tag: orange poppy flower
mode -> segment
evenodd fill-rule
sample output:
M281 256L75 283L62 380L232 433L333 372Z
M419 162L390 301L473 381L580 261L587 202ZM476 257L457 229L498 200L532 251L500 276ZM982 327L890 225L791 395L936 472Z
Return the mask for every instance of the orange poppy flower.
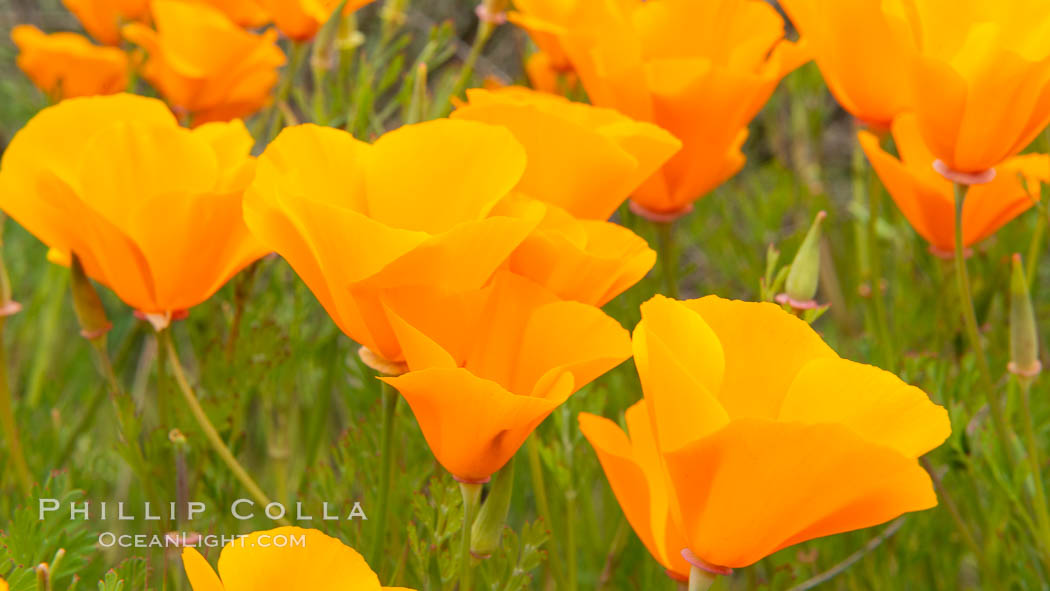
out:
M916 114L919 128L930 151L951 170L963 173L979 173L993 168L1031 143L1050 121L1050 38L1045 34L1050 22L1050 13L1042 0L1012 0L1008 2L966 2L947 5L937 2L905 0L884 5L896 38L911 44L913 49L900 67L909 73L911 109Z
M494 209L493 214L540 220L539 225L509 257L508 268L514 273L533 280L562 298L596 306L602 306L642 279L655 264L656 254L645 240L626 228L613 223L597 220L579 220L561 208L521 195L513 195L504 200Z
M124 24L135 21L140 22L148 22L150 17L150 0L63 0L64 5L75 15L89 34L103 44L114 46L120 45L122 39L121 28Z
M231 20L242 27L251 28L260 27L270 22L270 17L259 4L258 0L180 0L186 2L210 5L221 11Z
M503 126L509 129L524 146L528 155L528 166L516 190L563 208L578 218L607 220L631 193L681 147L681 143L669 133L653 124L635 121L615 111L572 102L563 98L518 87L509 87L494 91L475 89L467 91L468 102L451 114L453 118L474 120Z
M541 51L537 51L527 58L524 65L525 73L531 88L542 92L559 95L574 91L578 88L579 80L575 73L559 71L552 62L549 55Z
M632 198L637 205L656 214L684 214L692 203L733 175L745 164L741 147L747 135L747 125L770 96L781 78L809 58L799 45L784 40L784 22L774 8L763 0L716 0L702 3L691 0L655 0L651 1L579 0L569 24L547 23L549 30L556 31L593 104L616 109L636 120L653 122L682 140L683 149L636 191Z
M338 540L317 530L294 527L281 527L270 530L254 532L229 543L222 549L218 562L218 572L214 571L205 558L194 547L185 547L182 552L183 565L193 591L257 591L265 589L308 589L312 591L412 591L405 588L382 587L377 576L358 552Z
M109 96L72 99L41 111L14 137L0 164L0 208L67 260L72 252L80 258L88 275L111 288L125 303L161 322L204 301L243 267L266 253L249 234L242 220L242 195L253 174L254 162L249 153L254 141L241 122L208 124L192 131L179 127L169 109L159 100L122 94Z
M285 63L285 56L276 44L276 32L271 30L259 35L241 29L216 8L203 4L192 4L171 0L154 0L152 7L157 31L136 22L124 28L125 37L148 51L149 57L142 74L176 110L191 114L194 124L235 119L254 113L270 100L270 92L278 81L279 67Z
M955 207L953 185L930 166L935 158L923 141L916 118L909 114L896 118L891 129L900 160L881 149L879 138L868 132L860 132L859 140L873 167L901 211L915 230L940 254L954 253ZM1036 203L1039 197L1039 182L1050 182L1050 156L1029 154L1008 159L998 167L998 174L991 183L970 186L963 207L963 246L970 246L986 238Z
M259 4L271 17L273 22L282 33L294 41L309 41L331 17L340 4L341 0L256 0ZM347 0L344 10L344 15L348 15L375 0Z
M128 60L126 54L118 48L94 46L86 37L72 33L56 33L49 35L31 25L19 25L12 30L11 37L20 51L17 61L18 66L32 80L35 85L54 100L84 96L111 94L123 91L127 85L128 75Z
M781 0L780 4L807 43L830 91L842 107L856 118L882 129L888 128L894 117L907 110L907 73L901 66L910 50L909 45L893 37L887 18L882 9L883 0Z
M287 260L313 292L345 334L389 361L401 361L401 348L377 299L381 289L405 286L421 289L431 286L450 291L475 289L486 283L537 224L538 220L489 215L518 182L525 168L525 151L506 129L470 121L438 120L399 128L369 145L342 131L310 125L286 128L260 157L258 172L245 204L245 219L254 233Z
M658 296L642 306L643 319L633 334L634 356L643 387L645 407L630 410L630 439L610 420L584 415L580 420L633 527L658 559L679 576L686 572L675 554L685 548L711 570L747 566L778 550L806 540L883 523L903 513L937 505L931 481L915 459L943 442L951 432L947 412L887 371L839 358L806 323L772 304L731 301L711 296L683 303ZM647 414L651 433L643 425Z
M465 293L421 298L416 290L395 290L384 293L384 304L403 347L409 372L398 377L381 378L400 391L410 406L437 461L462 482L481 482L500 469L515 453L535 427L574 392L631 356L627 331L596 307L565 301L527 279L503 271L484 289ZM443 314L433 314L436 301Z

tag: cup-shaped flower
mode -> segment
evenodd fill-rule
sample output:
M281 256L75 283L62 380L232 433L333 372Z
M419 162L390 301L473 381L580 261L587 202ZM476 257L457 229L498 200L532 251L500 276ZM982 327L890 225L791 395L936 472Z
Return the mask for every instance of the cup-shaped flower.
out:
M447 295L439 305L444 314L436 315L430 310L435 298L420 298L415 290L390 291L383 300L404 348L409 373L386 379L408 402L436 459L458 479L469 482L485 481L513 456L532 431L574 392L631 356L627 331L596 307L562 300L531 281L508 272L500 272L489 286L470 293Z
M695 201L736 173L746 161L740 148L747 136L747 126L768 99L781 78L808 58L799 45L786 40L783 19L765 0L656 0L647 2L607 0L579 0L568 25L561 25L559 38L593 104L613 108L636 120L652 122L680 138L684 147L634 193L633 200L644 209L661 214L683 213ZM549 23L550 30L559 30L558 23Z
M257 0L180 0L186 2L211 5L221 11L231 20L240 26L248 28L260 27L270 22L270 17Z
M513 195L503 200L494 210L493 214L540 220L539 224L508 259L508 268L516 274L529 278L555 293L560 298L597 306L602 306L641 280L655 264L656 254L644 239L628 229L610 222L587 219L577 219L561 208L523 195Z
M145 22L150 20L150 0L63 0L64 5L75 15L89 34L103 44L114 46L120 45L122 40L121 26L129 22Z
M889 21L882 8L883 0L782 0L780 4L805 40L831 92L842 107L856 118L878 128L887 129L895 117L909 108L907 92L909 86L907 72L901 65L912 50L911 44L892 35Z
M859 140L873 167L901 211L915 230L940 254L954 253L955 207L953 185L931 167L934 157L924 142L915 117L908 113L897 118L892 125L892 134L900 160L883 150L878 137L867 131L860 132ZM1037 202L1040 193L1039 182L1050 182L1050 156L1028 154L1008 159L999 166L997 175L990 183L975 185L968 188L963 207L963 245L970 246L988 237Z
M266 104L278 79L280 66L285 63L285 56L276 44L277 33L272 30L257 34L243 30L217 9L207 4L193 4L172 0L154 0L152 7L156 30L139 23L128 24L123 30L126 37L143 48L149 55L141 73L176 110L190 115L194 124L235 119L252 114Z
M340 4L342 0L256 0L259 4L270 16L273 22L284 35L293 40L299 42L310 40L331 17ZM372 2L374 0L347 0L343 13L347 15Z
M635 121L615 111L572 102L564 98L518 87L509 87L493 91L474 89L467 92L468 101L453 113L451 117L486 122L508 128L523 145L528 155L528 165L517 190L537 199L559 206L578 218L607 220L635 189L680 149L682 143L666 131L649 123Z
M226 544L219 557L217 573L195 547L185 547L182 552L183 565L193 591L250 591L306 589L313 591L412 591L404 588L382 587L376 574L358 552L340 541L317 530L294 527L281 527L276 529L254 532Z
M681 303L658 296L642 306L642 320L633 334L633 348L652 431L651 436L632 419L630 440L608 420L584 416L583 424L629 517L661 562L680 550L667 545L685 540L687 550L712 567L744 567L784 547L814 538L880 524L904 513L937 505L930 479L916 458L940 444L951 432L946 411L889 372L839 358L806 323L772 304L731 301L712 296ZM682 563L664 562L679 575Z
M111 288L127 304L144 313L165 318L205 301L239 270L267 252L247 231L242 218L242 195L252 176L255 164L249 153L254 141L241 122L207 124L192 131L179 126L169 109L159 100L123 94L72 99L41 111L13 139L0 164L0 208L66 260L75 252L89 276Z
M1050 12L1042 0L1012 0L1008 2L960 2L947 4L932 0L904 0L883 5L896 38L913 45L900 67L908 73L910 88L907 92L921 132L932 153L951 170L963 173L979 173L995 167L1027 146L1050 122L1050 36L1046 32L1050 26Z
M381 289L397 287L423 288L431 286L450 291L476 289L484 285L539 222L535 219L489 215L519 181L526 166L524 149L506 129L470 121L440 120L402 127L381 137L371 146L342 131L310 125L286 128L260 157L258 171L245 203L246 224L264 242L288 261L342 330L353 339L389 361L402 361L401 348L377 298Z
M96 46L80 34L60 32L48 35L32 25L19 25L12 30L11 38L20 51L16 63L38 88L54 100L85 96L112 94L122 92L127 86L129 64L126 54L118 48Z

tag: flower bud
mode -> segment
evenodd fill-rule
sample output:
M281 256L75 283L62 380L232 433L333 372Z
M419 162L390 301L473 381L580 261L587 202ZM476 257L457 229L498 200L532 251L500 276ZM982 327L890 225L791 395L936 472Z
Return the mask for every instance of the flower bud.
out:
M487 558L499 548L503 529L509 509L513 490L515 461L513 457L498 473L494 479L491 489L479 514L472 527L471 546L470 552L477 558Z
M1010 360L1008 367L1009 371L1024 378L1032 378L1041 371L1041 363L1038 358L1039 350L1037 328L1029 291L1028 284L1019 254L1014 254L1012 262L1012 271L1010 289Z
M778 296L777 301L788 304L796 309L808 309L816 307L815 299L818 287L820 267L820 251L821 225L827 213L820 210L806 235L791 265L785 284L785 293Z
M95 340L104 336L112 326L107 317L99 295L91 281L87 276L78 257L74 253L71 263L72 286L74 309L81 328L81 335L89 340Z

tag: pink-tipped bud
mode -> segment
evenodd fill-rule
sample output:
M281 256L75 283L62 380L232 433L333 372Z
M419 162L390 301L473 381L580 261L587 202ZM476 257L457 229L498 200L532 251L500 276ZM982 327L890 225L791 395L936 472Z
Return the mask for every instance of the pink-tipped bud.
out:
M1010 362L1008 366L1009 371L1025 379L1032 379L1041 371L1041 363L1038 358L1039 348L1037 328L1027 280L1019 254L1015 254L1012 259L1012 270L1010 288Z

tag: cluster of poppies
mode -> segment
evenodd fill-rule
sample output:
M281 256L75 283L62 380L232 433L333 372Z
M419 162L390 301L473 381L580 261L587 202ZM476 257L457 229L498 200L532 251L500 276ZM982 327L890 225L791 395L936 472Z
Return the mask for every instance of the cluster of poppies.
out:
M298 44L309 40L341 4L348 14L364 3L314 0L65 0L93 37L110 46L126 41L140 49L99 48L78 35L16 28L20 67L59 103L40 112L11 142L0 167L0 208L50 247L53 263L73 262L162 330L187 310L202 303L244 267L273 251L289 263L342 331L362 347L362 355L409 404L435 457L466 489L478 490L508 462L540 423L575 392L633 355L645 397L626 412L627 433L607 418L584 414L579 420L633 529L672 578L697 584L807 539L870 526L937 504L929 477L916 460L950 435L948 415L922 392L883 370L839 358L805 322L779 306L706 297L685 302L656 296L645 304L633 337L600 308L650 272L657 255L641 237L609 220L628 198L633 213L667 224L743 167L748 125L786 74L814 57L835 96L864 126L859 142L906 217L936 250L956 252L958 223L965 246L986 237L1035 202L1038 182L1050 180L1050 158L1019 154L1050 121L1050 16L1040 0L946 3L933 0L781 0L801 38L792 42L779 12L762 0L518 0L508 19L527 30L539 49L527 66L535 88L471 89L449 118L402 126L369 143L338 129L309 124L287 127L254 158L254 140L240 120L268 104L284 60L277 31ZM378 589L379 582L355 552L316 532L310 547L294 551L227 549L218 563L222 582L193 550L184 557L194 591L273 584L282 568L309 573L306 562L338 563L346 572L332 579ZM119 93L131 70L138 70L164 100ZM582 87L592 104L572 102L551 92ZM883 147L890 131L899 159ZM963 204L952 185L970 187Z

